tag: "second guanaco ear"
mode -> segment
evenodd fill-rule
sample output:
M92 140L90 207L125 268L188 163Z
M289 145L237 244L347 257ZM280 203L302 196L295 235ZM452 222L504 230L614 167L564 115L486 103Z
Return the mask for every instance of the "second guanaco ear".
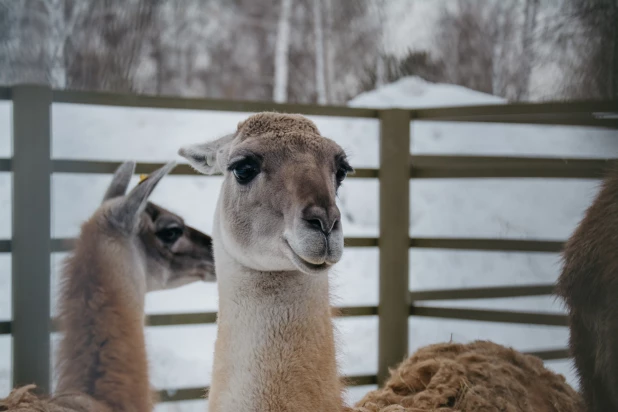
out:
M110 199L122 196L124 196L128 187L131 177L133 176L136 164L134 161L128 161L123 163L119 166L115 172L111 182L104 196L103 201L104 202Z
M225 169L225 165L228 157L231 144L236 134L230 134L213 141L201 144L184 147L179 150L179 155L187 159L192 167L201 173L208 175L222 173Z
M121 228L133 233L138 229L141 216L145 209L150 195L162 178L166 175L176 166L176 162L170 162L165 165L148 176L143 182L138 185L120 201L111 208L111 217Z

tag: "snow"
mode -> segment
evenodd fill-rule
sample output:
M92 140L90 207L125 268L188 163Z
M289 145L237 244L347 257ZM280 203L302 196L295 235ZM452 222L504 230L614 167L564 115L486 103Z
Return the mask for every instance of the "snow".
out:
M500 97L468 89L462 86L451 84L430 83L417 76L408 76L374 90L362 93L349 101L348 105L353 107L394 108L398 107L405 108L411 108L445 106L462 106L506 103L506 100Z
M594 195L599 182L590 180L526 179L439 179L411 181L411 236L484 237L563 240L570 234ZM55 104L52 109L53 158L114 160L163 161L175 158L179 146L217 137L233 129L248 113L107 107ZM577 127L414 122L411 131L413 154L455 154L615 158L618 148L615 131ZM560 263L558 254L485 252L415 249L410 251L410 285L413 290L497 285L550 283L556 279ZM195 325L146 328L152 381L156 388L181 388L207 385L210 380L216 325ZM566 328L418 318L410 318L410 351L427 344L451 339L462 342L478 338L490 339L525 351L564 347L569 333ZM412 76L359 96L349 103L356 107L426 107L501 103L502 99L456 86L430 83ZM97 206L111 176L55 174L52 180L52 232L55 237L76 236L80 224ZM153 195L153 200L185 217L186 222L209 234L221 178L198 176L170 176L163 180ZM376 305L378 298L378 252L376 248L349 248L331 278L337 305ZM338 318L340 365L344 374L374 374L377 367L377 317ZM376 119L329 118L310 115L323 133L339 142L349 153L355 167L378 167L379 124ZM378 181L371 179L348 179L342 188L340 201L347 236L373 236L378 234ZM147 313L214 311L217 307L216 285L202 283L148 295L146 305ZM451 302L427 302L433 306L487 308L534 311L563 312L561 304L549 296L525 298ZM10 174L0 174L0 238L10 237ZM0 319L10 318L10 256L0 255ZM10 374L10 337L0 337L0 397L8 391ZM0 157L10 156L10 104L0 103ZM203 411L206 400L159 405L157 411ZM576 385L569 361L547 362L548 366L562 373ZM347 395L351 403L373 387L352 388ZM52 255L53 285L62 254Z

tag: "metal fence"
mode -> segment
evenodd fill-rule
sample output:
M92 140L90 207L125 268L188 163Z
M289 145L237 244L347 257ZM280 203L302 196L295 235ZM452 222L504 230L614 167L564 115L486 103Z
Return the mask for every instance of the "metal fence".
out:
M608 166L617 160L410 155L410 122L417 120L572 125L618 128L618 101L498 105L410 110L390 109L382 110L358 108L145 96L54 90L43 86L20 85L9 88L0 88L0 100L13 100L13 158L0 159L0 172L13 172L13 216L12 239L0 240L0 252L12 253L12 287L13 321L0 322L0 334L13 334L13 385L35 382L46 391L50 385L50 334L54 328L50 313L50 253L70 250L73 239L51 239L50 182L52 173L112 174L120 163L51 159L50 109L53 103L71 103L113 106L226 111L239 112L277 111L313 115L380 119L380 169L358 169L353 177L379 179L380 236L376 238L346 238L346 247L379 247L379 306L341 307L338 316L379 316L378 375L348 377L348 385L382 384L388 375L388 370L408 355L408 317L412 316L540 325L566 326L566 317L560 314L416 306L417 301L496 298L550 295L554 285L538 285L409 292L408 252L412 248L556 253L562 249L562 242L538 240L483 239L475 238L409 238L409 179L472 178L558 178L581 179L600 178ZM203 324L216 322L216 312L148 316L149 326ZM179 389L172 388L160 392L162 401L197 399L203 396L204 388ZM566 347L532 353L546 360L568 358ZM149 173L162 165L142 163L137 165L136 173ZM194 174L188 166L180 164L172 174Z

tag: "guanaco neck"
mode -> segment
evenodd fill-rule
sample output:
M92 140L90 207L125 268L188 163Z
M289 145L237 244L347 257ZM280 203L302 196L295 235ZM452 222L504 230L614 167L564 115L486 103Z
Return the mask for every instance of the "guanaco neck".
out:
M136 255L139 251L130 241L116 242L100 234L95 221L82 226L82 234L73 254L65 263L59 306L61 327L64 333L59 346L58 357L58 377L57 394L78 392L87 394L108 405L115 411L151 411L152 407L144 334L144 302L146 289L144 269Z
M341 385L338 375L329 298L328 277L326 273L319 275L309 275L299 272L259 272L244 267L230 257L215 240L214 244L219 294L218 331L209 406L211 412L288 412L330 412L342 410Z

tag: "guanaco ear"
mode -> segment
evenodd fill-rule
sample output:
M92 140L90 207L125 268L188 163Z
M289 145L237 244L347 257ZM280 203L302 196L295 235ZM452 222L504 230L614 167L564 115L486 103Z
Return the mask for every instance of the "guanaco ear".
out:
M125 194L131 178L133 176L136 164L134 161L128 161L123 163L118 167L113 176L112 181L109 186L104 196L103 201L104 202L110 199L122 196Z
M184 147L179 150L179 155L187 159L192 167L199 172L208 175L222 173L225 169L230 147L236 134L230 134L213 141L202 144Z
M148 176L143 182L138 185L123 199L112 207L111 212L112 219L122 228L131 232L135 232L138 228L141 216L147 205L148 198L161 179L171 171L176 166L176 162L170 162L165 165Z

